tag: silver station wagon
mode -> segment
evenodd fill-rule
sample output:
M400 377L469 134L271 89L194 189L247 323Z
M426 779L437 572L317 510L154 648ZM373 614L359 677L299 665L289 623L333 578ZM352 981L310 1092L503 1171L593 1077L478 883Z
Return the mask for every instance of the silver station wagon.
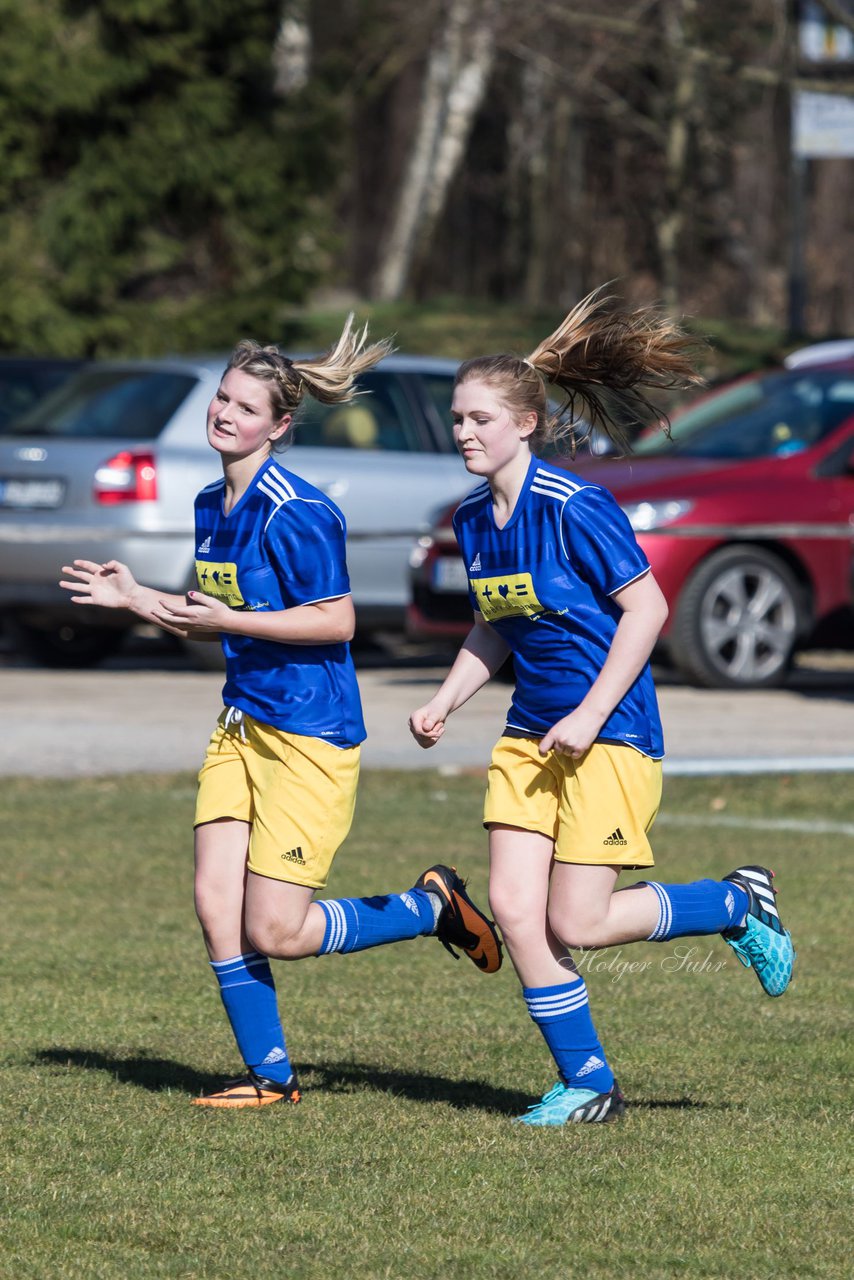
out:
M193 499L198 490L221 474L219 459L205 439L206 410L228 359L220 357L91 363L47 397L0 427L0 615L20 650L48 665L87 666L116 651L134 620L128 615L75 608L57 585L61 567L71 557L124 560L141 583L179 594L194 586ZM361 395L349 405L323 406L309 398L299 415L293 444L282 456L282 465L319 487L341 507L348 525L348 563L360 631L402 626L408 597L407 562L412 540L428 529L434 512L467 487L467 473L453 445L449 410L456 364L447 360L392 355L360 379Z

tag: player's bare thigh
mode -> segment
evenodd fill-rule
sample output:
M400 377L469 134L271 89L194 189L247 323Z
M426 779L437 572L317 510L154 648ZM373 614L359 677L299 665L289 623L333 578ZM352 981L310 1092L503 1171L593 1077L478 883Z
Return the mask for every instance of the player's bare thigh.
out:
M315 890L311 887L257 874L250 871L247 876L245 898L245 931L252 945L263 953L278 959L297 959L319 954L325 933L326 917L320 906L312 902Z
M226 818L198 825L195 831L195 890L196 908L211 959L217 962L254 949L278 958L299 958L317 953L323 940L325 917L319 908L311 909L314 890L309 887L258 875L247 870L247 854L251 824L234 819Z
M653 890L647 887L627 886L625 890L615 892L618 877L623 868L617 865L576 864L556 861L552 873L548 912L551 929L565 946L575 948L599 948L627 943L648 938L658 919L658 899Z

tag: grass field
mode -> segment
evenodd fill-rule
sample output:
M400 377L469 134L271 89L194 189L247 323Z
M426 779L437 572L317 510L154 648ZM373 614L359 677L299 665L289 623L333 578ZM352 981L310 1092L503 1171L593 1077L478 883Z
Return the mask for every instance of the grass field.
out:
M631 1106L622 1123L551 1130L524 1129L509 1120L554 1080L545 1049L526 1014L509 964L492 979L450 959L434 940L275 967L290 1050L306 1091L302 1106L223 1114L192 1109L187 1100L239 1067L192 915L188 837L194 789L189 775L77 782L5 781L0 802L6 839L0 877L4 922L0 1270L2 1277L208 1278L526 1280L627 1277L842 1277L850 1274L850 1079L852 812L850 775L667 781L664 821L656 831L657 873L662 880L722 874L744 860L770 864L778 873L783 914L799 950L795 981L783 1000L769 1000L718 938L685 944L641 945L597 956L585 973L597 1022ZM478 824L481 778L367 773L352 835L338 859L329 893L343 895L406 887L433 860L456 861L481 895L485 887L484 840ZM816 826L811 832L762 829L768 817Z

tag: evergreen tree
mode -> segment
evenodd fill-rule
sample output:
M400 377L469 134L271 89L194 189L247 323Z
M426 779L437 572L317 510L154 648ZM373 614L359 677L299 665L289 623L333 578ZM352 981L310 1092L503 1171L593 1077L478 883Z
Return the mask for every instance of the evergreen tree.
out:
M273 339L281 326L282 305L299 302L326 269L330 241L323 192L333 178L334 107L320 77L285 102L274 94L272 52L282 10L274 0L30 0L0 0L5 55L0 65L0 301L0 349L78 354L157 351L225 345L246 332Z

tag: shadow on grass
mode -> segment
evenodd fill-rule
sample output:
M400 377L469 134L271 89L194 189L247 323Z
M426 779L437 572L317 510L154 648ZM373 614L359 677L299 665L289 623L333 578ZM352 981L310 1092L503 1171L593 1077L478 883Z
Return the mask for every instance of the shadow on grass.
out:
M380 1092L421 1102L443 1102L461 1111L473 1110L511 1116L519 1115L535 1100L531 1093L501 1088L480 1080L456 1080L432 1074L393 1070L368 1063L323 1063L304 1062L297 1064L301 1082L309 1089L332 1093ZM201 1072L177 1062L147 1055L143 1052L125 1056L78 1048L54 1047L37 1051L33 1056L33 1063L104 1072L118 1081L157 1093L179 1091L194 1096L220 1088L224 1076ZM631 1110L728 1110L730 1104L702 1102L684 1097L675 1099L630 1100Z
M459 1110L478 1110L489 1113L517 1115L531 1102L531 1096L517 1090L505 1089L481 1080L453 1079L432 1074L385 1068L371 1063L335 1062L319 1063L304 1062L299 1066L300 1076L312 1087L312 1077L317 1087L327 1092L350 1093L361 1091L381 1092L417 1101L444 1102Z
M419 1101L443 1101L460 1110L476 1109L486 1112L517 1114L531 1101L530 1096L514 1090L502 1089L479 1080L455 1080L437 1075L391 1070L368 1063L298 1063L297 1068L304 1087L327 1092L354 1092L362 1090L386 1093ZM126 1055L110 1054L100 1050L57 1046L36 1051L32 1063L103 1072L118 1081L157 1092L182 1091L195 1096L222 1086L223 1076L200 1072L175 1061L146 1055L144 1051Z
M222 1086L223 1076L197 1071L176 1061L147 1055L142 1051L125 1056L106 1053L99 1050L58 1046L36 1051L33 1056L34 1065L52 1064L57 1066L104 1072L123 1084L130 1084L156 1092L180 1091L195 1096Z

